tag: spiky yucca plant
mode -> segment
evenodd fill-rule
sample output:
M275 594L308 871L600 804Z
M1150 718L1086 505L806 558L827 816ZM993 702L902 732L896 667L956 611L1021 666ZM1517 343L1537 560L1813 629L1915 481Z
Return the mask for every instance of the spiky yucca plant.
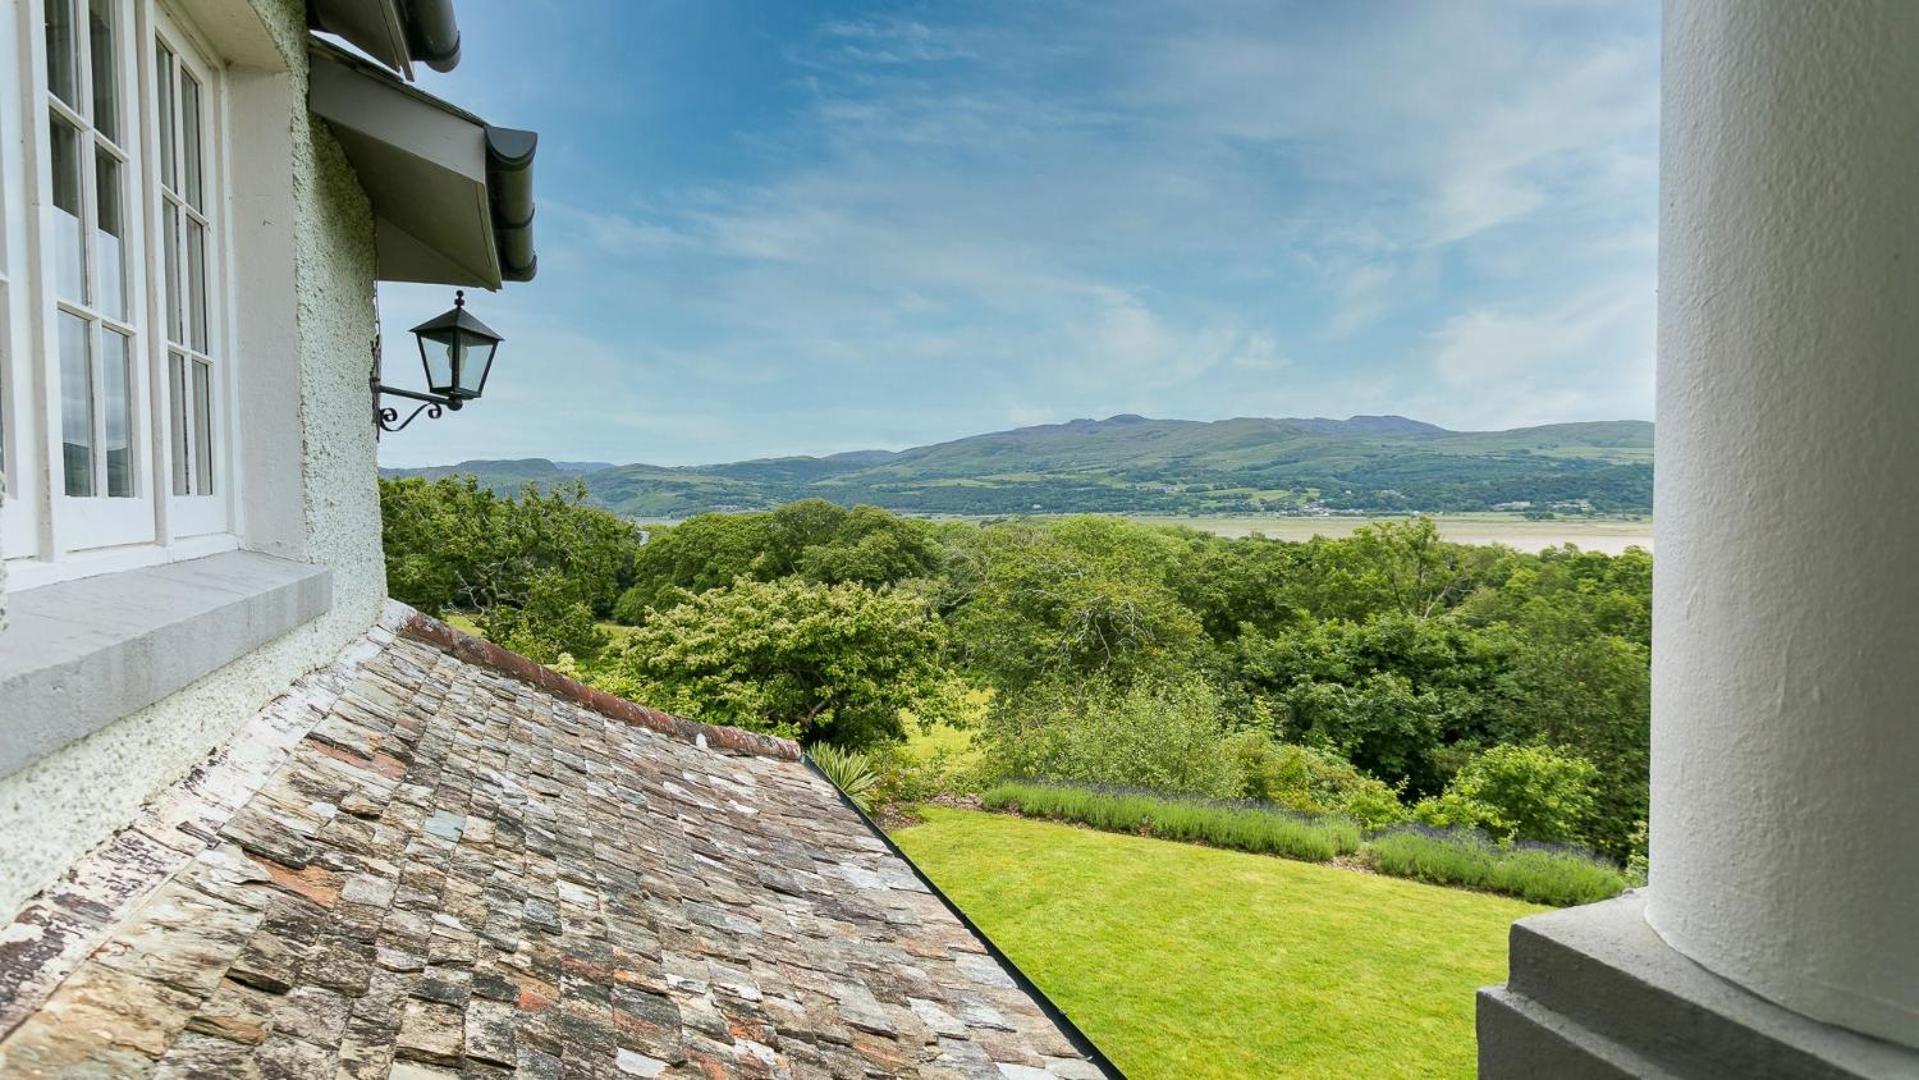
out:
M868 793L878 779L867 754L855 750L843 749L828 743L817 743L807 750L808 756L820 769L862 812L871 813L872 809Z

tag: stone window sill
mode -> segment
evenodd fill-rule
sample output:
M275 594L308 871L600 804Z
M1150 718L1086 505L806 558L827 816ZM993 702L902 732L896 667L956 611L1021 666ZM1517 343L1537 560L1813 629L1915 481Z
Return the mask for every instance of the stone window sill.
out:
M326 567L293 562L252 552L234 551L198 559L56 583L7 595L7 627L0 631L0 777L8 776L160 699L325 613L331 606L331 573Z

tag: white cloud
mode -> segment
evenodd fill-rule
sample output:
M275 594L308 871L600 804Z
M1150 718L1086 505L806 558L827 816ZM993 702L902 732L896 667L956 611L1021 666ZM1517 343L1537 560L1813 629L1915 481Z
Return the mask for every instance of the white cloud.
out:
M1653 371L1653 295L1641 280L1625 279L1605 282L1545 309L1475 309L1448 318L1429 338L1431 368L1450 405L1433 405L1472 427L1501 427L1516 424L1643 415L1641 403L1651 398Z
M533 354L567 380L517 384L516 451L675 462L918 442L1006 425L1126 411L1189 416L1398 412L1455 425L1649 414L1657 49L1654 7L1550 3L1323 5L1191 0L1171 5L1077 3L1062 7L939 8L829 20L786 47L791 108L710 138L741 146L750 164L632 193L620 203L561 194L555 170L542 171L538 303L497 299L516 363Z

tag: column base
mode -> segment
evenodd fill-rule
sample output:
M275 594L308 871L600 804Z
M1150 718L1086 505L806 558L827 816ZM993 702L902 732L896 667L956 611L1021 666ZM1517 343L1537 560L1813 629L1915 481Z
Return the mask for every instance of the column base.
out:
M1644 892L1633 892L1609 901L1523 919L1511 927L1509 983L1479 990L1477 1014L1479 1076L1484 1080L1554 1077L1558 1080L1614 1080L1625 1077L1911 1078L1919 1075L1919 1052L1806 1018L1720 978L1673 950L1646 924Z

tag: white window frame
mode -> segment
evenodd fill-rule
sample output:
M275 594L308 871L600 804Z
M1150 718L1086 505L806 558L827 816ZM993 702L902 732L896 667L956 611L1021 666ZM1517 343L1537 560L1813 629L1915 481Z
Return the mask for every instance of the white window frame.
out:
M52 4L70 3L75 10L78 66L74 76L89 107L83 113L54 96L43 73L28 111L29 153L34 155L38 189L28 218L39 233L39 259L31 266L40 282L36 346L45 363L42 422L52 529L58 548L74 552L155 542L157 537L153 480L144 449L152 438L151 388L146 365L139 362L152 314L144 298L144 252L135 213L145 184L143 165L146 158L138 98L129 92L138 85L133 47L140 33L133 0L39 0L41 19ZM68 495L65 483L62 402L61 331L74 317L85 323L87 358L93 382L105 372L107 334L120 334L128 341L130 496L110 494L103 440L105 422L91 381L90 494ZM95 160L106 151L93 131L100 118L93 96L93 60L86 19L94 2L109 8L113 21L119 132L116 143L124 173L121 181L124 312L117 318L105 311L97 295L99 258L96 229L86 227L99 213ZM78 128L82 145L80 159L83 297L61 295L56 277L57 253L52 251L53 165L51 134L56 113ZM44 33L34 35L37 74L45 71Z
M24 190L24 156L21 152L21 95L32 71L20 71L16 77L0 79L0 477L4 477L5 493L0 499L0 556L37 554L41 546L37 469L35 410L27 408L25 399L33 393L34 377L27 340L17 269L27 264ZM19 44L19 29L25 16L13 0L0 0L0 57L19 58L26 56Z
M218 55L192 27L161 4L151 3L141 77L151 147L148 222L152 267L165 255L163 231L169 213L186 202L161 190L159 103L157 48L164 44L182 74L194 78L202 92L202 206L182 211L205 222L205 348L170 340L165 273L152 272L151 333L155 414L166 437L157 443L156 479L167 495L163 527L167 538L174 541L225 533L232 527L237 509L233 496L238 473L233 455L231 340L227 253L231 228L228 198L226 92L221 67L208 58ZM193 365L205 363L210 370L206 419L211 433L209 459L196 464L176 460L182 446L196 442L175 430L171 392L173 354L183 356L190 416L198 419L199 407L192 380ZM179 279L184 285L188 271L183 235ZM183 494L176 485L176 476L186 476L190 490ZM210 489L200 478L210 473Z
M107 496L105 469L97 468L91 497L65 494L60 402L59 311L72 309L96 321L90 343L96 380L102 351L98 296L79 305L59 296L53 233L51 116L58 107L48 83L45 20L50 0L0 0L0 66L19 72L0 79L0 434L9 491L0 512L0 548L12 589L230 550L237 547L241 499L234 418L230 177L224 65L198 30L160 0L101 0L113 9L120 117L122 244L128 305L120 327L131 331L131 496ZM210 362L211 493L175 495L164 272L157 108L158 48L162 43L200 86L206 318L203 358ZM81 94L90 99L88 0L64 0L76 7ZM97 184L90 143L82 153L82 195L92 201ZM83 227L90 290L97 274L91 230ZM95 420L95 460L105 464Z

